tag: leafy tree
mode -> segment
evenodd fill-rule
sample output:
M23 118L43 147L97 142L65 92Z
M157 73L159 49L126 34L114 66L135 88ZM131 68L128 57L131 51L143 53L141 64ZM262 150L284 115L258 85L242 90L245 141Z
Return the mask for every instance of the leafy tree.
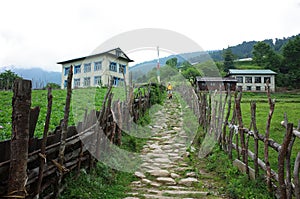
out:
M177 59L178 58L174 57L170 59L169 58L166 62L166 66L167 65L171 67L176 68L177 66Z
M264 68L273 70L277 72L280 72L280 68L282 63L282 56L275 52L272 47L268 44L264 42L258 42L255 46L254 44L253 53L253 62L260 66L263 66Z
M1 73L0 74L0 89L5 89L7 90L12 89L14 80L21 77L18 76L18 75L10 70L5 70L5 72Z
M224 71L227 72L230 70L228 69L233 69L235 68L234 63L234 59L235 57L230 48L225 49L227 50L223 50L223 57L224 61L223 63Z
M201 76L201 74L199 70L198 70L194 67L191 67L187 68L188 69L182 71L181 74L193 84L195 82L196 78L196 76Z
M296 88L300 88L300 69L299 71L300 65L300 36L298 36L288 42L283 48L284 68L285 66L286 71L283 71L287 73L289 77L289 81L288 81L291 87Z

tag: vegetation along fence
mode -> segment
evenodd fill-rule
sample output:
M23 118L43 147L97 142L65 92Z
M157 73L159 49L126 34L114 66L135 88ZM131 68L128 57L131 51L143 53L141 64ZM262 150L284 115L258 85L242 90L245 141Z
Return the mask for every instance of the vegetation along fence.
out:
M151 105L154 102L151 96L155 96L150 92L163 88L153 84L146 85L145 88L134 92L132 86L129 90L128 98L123 103L119 100L113 101L112 85L108 87L101 110L91 110L88 114L87 110L84 119L75 126L68 126L70 107L70 103L72 95L71 89L72 75L72 70L70 70L68 78L67 96L65 106L65 113L60 125L56 127L54 132L48 133L52 106L52 93L50 87L48 90L48 107L43 137L40 139L33 137L39 113L39 107L31 108L31 81L18 79L14 83L14 93L12 101L13 108L12 117L12 139L0 142L0 149L1 153L0 160L0 194L1 198L57 198L60 193L64 190L64 180L71 172L79 174L81 168L90 169L94 166L96 160L92 154L87 150L83 144L82 139L98 138L93 145L96 155L100 153L100 150L109 150L108 146L100 146L104 144L104 139L98 136L105 136L112 144L121 145L122 131L122 125L127 125L138 120Z
M263 131L257 128L257 117L256 102L252 100L250 105L251 109L251 118L243 118L241 107L242 92L237 91L233 93L229 90L223 92L221 87L219 91L200 92L196 93L191 92L184 96L189 96L190 106L195 108L195 113L199 118L199 123L203 128L204 132L214 138L218 142L220 146L228 155L228 156L239 169L247 174L250 179L257 179L263 175L266 182L268 191L273 192L279 198L292 198L293 196L300 198L299 170L300 162L300 156L299 147L294 145L296 139L300 137L300 119L299 121L298 128L294 128L293 124L288 122L287 116L285 114L281 123L284 133L283 140L279 143L270 138L270 132L271 122L275 107L275 100L271 99L271 95L269 89L267 92L267 99L269 106L269 113L267 119L266 126ZM277 165L270 165L270 152L277 160ZM250 127L246 128L243 123L243 119L250 120ZM195 143L200 143L198 138ZM197 96L198 101L195 100L195 96ZM293 153L295 157L290 157Z

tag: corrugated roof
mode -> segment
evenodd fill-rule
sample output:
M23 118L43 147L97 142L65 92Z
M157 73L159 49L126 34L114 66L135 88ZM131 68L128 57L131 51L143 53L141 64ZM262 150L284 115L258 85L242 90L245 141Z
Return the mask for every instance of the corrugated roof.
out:
M277 73L273 71L268 69L262 70L254 70L256 69L248 70L243 70L233 69L229 69L228 75L243 75L241 74L245 75L249 74L250 75L256 75L254 74L259 75L259 74L266 75L276 75Z
M57 62L57 64L62 64L71 63L71 62L83 60L90 57L93 57L108 53L118 58L123 59L129 62L133 62L133 60L131 60L120 48L117 48L113 49L103 52L91 55L90 55L83 57L72 59L65 61ZM111 51L115 51L113 50L120 50L123 54L126 57L119 57L121 56L117 57L116 55L110 53Z

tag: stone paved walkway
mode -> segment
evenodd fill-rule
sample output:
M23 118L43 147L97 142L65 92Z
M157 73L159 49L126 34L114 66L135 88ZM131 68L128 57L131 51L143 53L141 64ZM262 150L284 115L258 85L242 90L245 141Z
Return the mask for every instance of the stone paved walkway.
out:
M187 199L198 198L223 198L217 194L216 187L211 190L207 188L207 184L201 177L189 163L186 159L187 153L188 155L186 144L187 137L183 129L182 108L176 98L171 100L167 100L164 105L164 108L155 113L154 118L154 123L152 126L152 130L155 134L147 142L142 151L141 156L143 162L139 170L135 172L135 176L140 179L131 183L131 191L125 199L138 199L149 198L164 199L183 198Z

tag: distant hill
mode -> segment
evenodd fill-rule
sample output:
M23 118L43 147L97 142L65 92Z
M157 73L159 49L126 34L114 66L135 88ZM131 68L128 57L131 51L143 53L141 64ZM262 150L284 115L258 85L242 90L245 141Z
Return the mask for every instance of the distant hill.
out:
M6 70L10 70L12 71L21 77L25 79L33 80L32 81L32 85L33 89L37 89L42 88L48 83L55 83L60 85L61 83L61 73L59 72L52 72L46 71L40 68L32 68L28 69L24 68L20 68L13 66L7 66L9 67L4 67L0 68L0 72L4 72Z
M178 67L184 61L189 61L191 64L198 63L211 59L215 61L222 61L223 59L222 55L223 49L221 50L208 51L206 52L201 52L187 53L160 58L160 64L161 66L165 65L166 61L176 56L178 60ZM236 56L236 59L252 58L253 47L258 41L245 41L235 46L231 46L229 47L234 55ZM137 64L129 68L133 73L133 78L145 74L157 66L157 59L153 60ZM285 37L281 39L277 38L275 40L271 39L266 39L262 41L268 44L278 53L284 45L291 39L292 39L298 35L293 36L285 38Z

